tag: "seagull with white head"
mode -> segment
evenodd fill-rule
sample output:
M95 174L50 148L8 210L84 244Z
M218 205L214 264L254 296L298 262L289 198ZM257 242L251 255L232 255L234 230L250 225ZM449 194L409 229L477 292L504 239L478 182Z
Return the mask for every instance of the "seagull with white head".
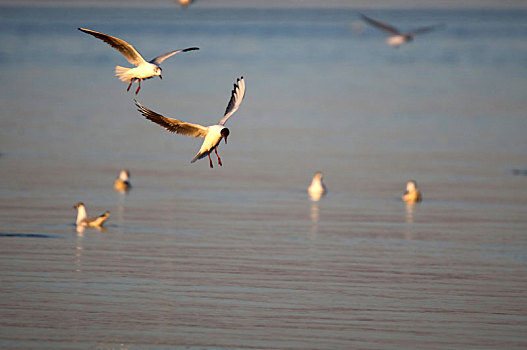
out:
M86 227L86 226L95 227L101 227L105 221L109 218L110 212L108 211L101 215L97 217L88 217L87 212L85 206L82 202L78 202L74 207L77 211L76 225Z
M194 47L171 51L156 57L149 61L146 61L140 53L129 43L121 39L102 33L88 29L82 28L78 28L78 30L91 35L105 42L117 50L132 64L136 66L135 68L129 68L118 66L115 69L116 76L123 82L130 82L126 91L129 91L134 81L138 81L138 87L135 93L137 94L141 88L141 81L147 79L158 76L162 79L162 71L160 64L170 57L178 53L196 50L200 48Z
M405 202L410 203L416 203L421 201L422 199L421 193L417 187L416 181L412 180L409 180L407 184L405 193L403 194L402 198Z
M114 181L114 188L115 190L124 194L125 193L132 188L129 180L130 176L130 172L125 169L120 172L120 173L119 177Z
M315 173L310 186L308 188L308 192L312 201L317 201L327 192L325 184L323 182L323 176L322 172L319 171Z

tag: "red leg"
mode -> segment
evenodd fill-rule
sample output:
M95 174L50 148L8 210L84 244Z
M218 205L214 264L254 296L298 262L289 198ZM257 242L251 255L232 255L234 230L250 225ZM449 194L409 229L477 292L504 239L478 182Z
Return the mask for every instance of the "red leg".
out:
M135 79L131 79L130 82L130 84L128 86L127 91L129 91L131 87L134 80Z
M213 168L213 165L212 160L210 154L210 152L208 152L208 155L210 164L210 168Z
M221 167L222 166L222 162L220 157L217 151L217 148L215 148L215 152L218 158L218 163Z
M136 94L138 94L139 90L140 92L141 87L141 83L142 79L138 79L139 84L137 89L135 93Z

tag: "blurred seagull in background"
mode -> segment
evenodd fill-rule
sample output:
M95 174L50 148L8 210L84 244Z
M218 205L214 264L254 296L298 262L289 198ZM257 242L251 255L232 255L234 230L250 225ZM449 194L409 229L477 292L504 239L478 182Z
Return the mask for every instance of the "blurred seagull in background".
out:
M108 211L98 217L88 217L85 206L81 201L73 207L77 209L77 213L76 226L80 226L101 227L105 221L109 218L110 212Z
M308 192L312 201L317 201L327 192L326 187L323 182L323 176L322 172L319 171L315 173L311 184L308 188Z
M114 189L119 192L124 193L126 193L131 187L129 180L130 175L129 171L125 169L121 171L119 176L114 182Z
M410 32L405 33L401 33L398 29L390 25L371 18L363 14L360 14L363 20L372 25L392 35L386 39L387 43L391 46L398 47L404 43L411 41L415 35L424 33L429 32L444 25L440 24L418 28Z
M422 201L422 197L420 192L415 181L413 180L409 180L406 187L406 192L403 194L402 198L405 202L410 203L414 203Z
M197 47L193 47L180 50L171 51L156 57L153 59L147 62L135 48L124 40L105 34L88 29L82 28L78 28L78 30L91 35L105 42L117 50L132 64L136 65L138 67L130 68L116 66L115 71L116 76L123 82L130 82L126 91L129 91L134 81L138 81L138 87L135 93L137 94L141 88L141 81L158 75L162 80L162 70L159 65L167 59L172 56L179 53L188 51L199 50Z
M186 8L195 1L191 0L180 0L178 1L182 8Z
M217 150L217 148L222 138L224 139L226 144L229 133L229 129L223 126L226 122L238 109L245 95L245 85L244 78L242 77L237 80L231 93L231 97L223 117L216 125L204 126L180 121L176 119L165 117L150 110L143 106L137 101L135 102L139 112L145 117L151 121L158 124L163 127L168 131L192 137L200 137L205 138L199 151L191 161L192 163L207 156L209 156L210 168L214 168L210 154L214 150L217 156L219 165L222 166L222 162Z

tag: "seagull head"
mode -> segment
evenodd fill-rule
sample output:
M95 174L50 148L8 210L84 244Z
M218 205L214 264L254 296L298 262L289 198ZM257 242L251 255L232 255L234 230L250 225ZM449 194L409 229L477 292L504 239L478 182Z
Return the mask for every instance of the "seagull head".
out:
M157 66L154 69L154 75L156 75L160 77L161 80L162 78L162 71L161 67Z
M415 181L414 180L410 180L410 182L409 180L406 187L406 191L412 191L416 189L417 187L417 185Z
M228 128L223 128L220 133L223 138L225 139L225 143L227 144L227 137L229 136L229 132L230 133Z
M120 174L119 178L124 181L128 181L130 176L130 174L128 170L125 169L121 171Z
M81 202L78 203L73 206L74 209L77 209L81 207L84 207L84 204Z

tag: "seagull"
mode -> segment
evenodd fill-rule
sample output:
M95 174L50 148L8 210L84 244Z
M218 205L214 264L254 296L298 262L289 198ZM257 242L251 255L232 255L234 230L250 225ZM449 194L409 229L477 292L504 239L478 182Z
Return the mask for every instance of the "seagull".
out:
M186 8L192 3L195 1L192 0L180 0L178 1L181 6L181 7Z
M405 202L410 203L414 203L422 201L422 197L420 192L415 181L413 180L409 180L406 187L406 192L403 194L402 198Z
M114 181L114 189L119 192L124 193L125 193L132 187L129 181L130 174L128 170L122 170L120 173L119 177Z
M312 201L317 201L327 192L326 187L323 182L323 176L322 172L319 171L315 173L311 184L308 188L308 192Z
M98 217L88 217L87 214L86 209L83 203L80 202L73 206L78 210L77 214L76 225L78 226L82 226L101 227L105 221L109 218L110 212L108 211Z
M388 24L373 19L362 14L360 14L363 20L372 25L392 35L386 39L387 43L391 46L398 47L404 43L411 41L415 35L424 33L429 32L443 25L435 25L418 28L410 32L405 33L401 33L398 29Z
M229 129L223 126L226 122L238 109L245 95L245 86L244 77L238 78L231 93L231 97L228 104L223 117L216 125L204 126L197 124L193 124L166 117L156 113L141 105L138 101L134 100L139 112L145 117L151 121L158 124L163 127L168 131L192 137L200 137L205 138L199 151L191 161L193 163L207 156L209 156L210 168L214 168L210 154L214 150L217 156L219 165L222 166L222 162L217 150L217 148L222 138L225 140L225 144L227 144L227 138L229 134Z
M138 87L135 93L137 94L141 88L141 81L158 75L162 80L162 70L159 65L167 59L172 56L179 53L188 51L199 50L197 47L192 47L184 49L171 51L156 57L150 61L146 61L142 56L132 45L121 39L112 36L88 29L82 28L78 28L78 30L91 35L105 42L120 52L129 62L138 67L130 68L116 66L115 71L116 76L123 82L130 82L126 91L129 91L134 81L138 81Z

